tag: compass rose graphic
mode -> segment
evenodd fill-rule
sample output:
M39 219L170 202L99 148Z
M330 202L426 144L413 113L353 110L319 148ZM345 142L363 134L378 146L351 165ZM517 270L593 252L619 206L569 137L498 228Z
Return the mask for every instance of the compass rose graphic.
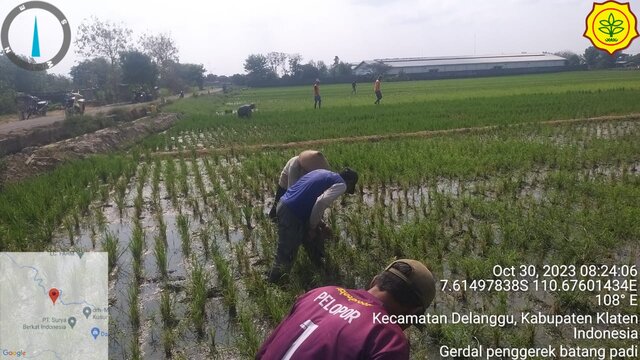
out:
M21 68L32 71L40 71L48 69L54 66L62 60L66 54L70 46L71 40L71 32L69 23L63 13L57 8L51 4L41 1L30 1L19 5L12 10L7 16L4 21L0 33L0 38L2 49L8 59ZM25 56L21 56L14 51L9 40L9 33L13 22L18 16L26 11L32 9L39 9L49 13L55 17L57 23L61 26L63 35L58 51L54 56L49 59L39 60L42 58L40 38L40 34L38 26L38 18L34 17L33 37L30 56L34 60L31 62L26 60Z

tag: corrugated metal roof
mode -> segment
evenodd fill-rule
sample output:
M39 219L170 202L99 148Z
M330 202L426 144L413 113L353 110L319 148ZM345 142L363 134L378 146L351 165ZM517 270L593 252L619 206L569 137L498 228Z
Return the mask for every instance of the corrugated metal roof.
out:
M382 59L376 59L375 61L380 62L392 67L414 67L431 66L454 65L482 64L493 63L533 62L544 61L564 61L564 58L550 54L519 54L515 55L504 55L482 56L468 56L446 57L418 58L404 58Z

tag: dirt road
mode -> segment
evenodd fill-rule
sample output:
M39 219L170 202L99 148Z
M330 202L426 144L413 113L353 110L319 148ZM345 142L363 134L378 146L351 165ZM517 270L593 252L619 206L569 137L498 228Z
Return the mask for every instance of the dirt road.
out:
M64 120L65 118L64 111L59 110L50 112L45 117L35 117L27 120L19 121L17 119L17 115L12 115L2 116L2 119L9 121L5 123L0 123L0 138L14 132L19 132L37 127L50 125ZM85 113L89 115L94 115L101 112L106 113L115 109L127 109L140 106L146 104L150 104L158 100L152 102L131 104L118 104L99 107L88 107ZM208 90L212 93L220 91L222 89L205 89L199 93L202 94L206 94ZM178 100L178 95L167 97L170 100ZM190 94L185 94L186 97L193 96Z

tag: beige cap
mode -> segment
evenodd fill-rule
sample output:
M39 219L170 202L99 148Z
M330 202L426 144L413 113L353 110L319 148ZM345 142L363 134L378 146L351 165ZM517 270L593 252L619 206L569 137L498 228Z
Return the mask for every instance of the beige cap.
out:
M306 172L310 172L314 170L322 169L329 170L329 166L328 162L322 153L318 151L312 150L305 150L300 153L298 157L298 161L300 165Z
M393 262L384 270L388 271L403 280L415 294L422 303L425 310L429 307L435 296L436 288L434 277L427 267L420 262L415 260L405 259L401 259ZM391 266L399 262L404 263L410 266L412 270L409 274L404 274Z

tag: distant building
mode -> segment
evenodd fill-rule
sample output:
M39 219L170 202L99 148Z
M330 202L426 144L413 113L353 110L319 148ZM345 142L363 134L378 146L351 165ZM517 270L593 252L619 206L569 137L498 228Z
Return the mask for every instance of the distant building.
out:
M432 57L375 59L376 60L362 61L354 70L354 74L358 76L375 75L381 72L391 76L405 75L412 78L432 78L514 74L561 71L566 69L566 59L558 56L546 53L527 54L527 53L511 55L470 56Z

